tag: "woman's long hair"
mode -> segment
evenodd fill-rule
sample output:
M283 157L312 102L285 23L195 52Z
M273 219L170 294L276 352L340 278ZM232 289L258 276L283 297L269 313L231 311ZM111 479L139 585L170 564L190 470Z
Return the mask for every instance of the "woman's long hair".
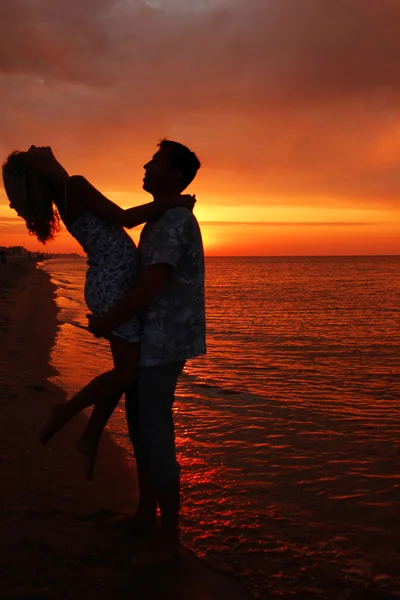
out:
M58 212L53 202L54 192L51 182L29 165L25 159L25 152L14 152L7 159L2 168L3 181L6 193L11 203L11 207L16 209L25 220L30 235L35 235L42 244L52 240L59 231L60 227L60 220Z

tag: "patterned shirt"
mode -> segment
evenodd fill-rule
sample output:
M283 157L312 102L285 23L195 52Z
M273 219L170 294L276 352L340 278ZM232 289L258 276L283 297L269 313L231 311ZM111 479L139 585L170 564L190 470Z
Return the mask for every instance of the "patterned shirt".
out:
M148 222L142 230L139 245L141 271L154 264L168 264L175 268L173 273L146 312L142 317L141 366L152 366L181 361L206 353L205 336L204 260L202 240L198 222L190 210L184 207L174 207L164 212L158 220Z

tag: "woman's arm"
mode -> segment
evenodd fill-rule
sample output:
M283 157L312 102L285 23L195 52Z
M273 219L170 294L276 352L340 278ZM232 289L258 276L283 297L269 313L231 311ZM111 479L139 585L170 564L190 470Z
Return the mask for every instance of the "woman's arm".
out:
M25 160L37 170L53 180L59 187L61 194L64 189L67 206L69 200L70 211L75 217L85 206L102 219L128 228L137 226L155 217L161 213L160 208L155 206L153 202L130 209L126 211L108 199L102 194L82 176L77 175L69 177L68 173L54 155L50 147L40 147L32 146L25 154ZM63 217L68 218L68 207L67 212Z
M196 200L194 196L186 195L180 195L172 196L164 201L162 206L153 202L124 210L116 204L108 199L102 194L87 180L83 176L77 175L69 177L68 173L55 157L50 147L38 147L32 146L25 154L25 160L40 172L53 180L60 187L60 192L65 191L65 198L70 207L70 217L74 212L78 214L87 207L102 219L122 226L127 228L131 228L158 217L167 208L180 205L192 210ZM68 219L68 213L62 217Z
M85 205L95 214L102 219L127 228L131 228L141 224L157 216L161 213L160 207L158 207L152 202L125 210L107 198L100 192L87 180L82 176L76 175L70 177L66 185L66 189L67 207L69 198L73 197L74 202L79 202Z

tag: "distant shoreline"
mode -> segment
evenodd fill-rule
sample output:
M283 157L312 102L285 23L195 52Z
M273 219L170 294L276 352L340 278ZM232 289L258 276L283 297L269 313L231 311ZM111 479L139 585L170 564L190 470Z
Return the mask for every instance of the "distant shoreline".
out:
M331 259L336 258L351 259L382 258L400 258L400 254L370 255L318 255L250 255L209 255L205 254L206 259L228 259L226 260L235 259L283 259L281 260L290 259ZM86 259L86 255L82 255L77 253L55 253L53 254L45 254L44 259L50 258L71 257Z

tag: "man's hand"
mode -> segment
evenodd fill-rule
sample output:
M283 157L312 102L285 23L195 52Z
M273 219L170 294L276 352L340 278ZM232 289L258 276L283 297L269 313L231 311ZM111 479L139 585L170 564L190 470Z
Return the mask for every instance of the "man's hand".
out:
M88 330L97 338L102 337L109 338L113 332L120 326L147 310L150 305L162 289L174 271L174 267L167 263L158 263L148 267L141 272L138 279L126 290L124 294L110 310L102 318L96 318L90 313L86 315L88 319Z
M111 332L110 326L106 318L97 318L93 316L94 315L90 313L86 315L88 319L88 328L91 333L97 338L103 338L101 337L107 338Z

